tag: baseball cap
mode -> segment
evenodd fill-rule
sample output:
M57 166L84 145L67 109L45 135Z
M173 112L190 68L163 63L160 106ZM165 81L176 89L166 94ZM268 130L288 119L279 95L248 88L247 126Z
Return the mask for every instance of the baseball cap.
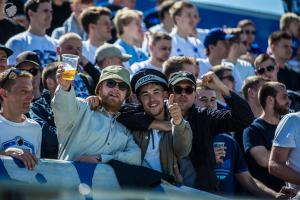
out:
M168 83L167 79L165 75L159 71L154 69L144 68L135 73L132 77L131 82L131 86L133 93L138 93L140 88L145 85L151 83L157 83L161 85L167 90L168 88Z
M97 84L95 92L98 96L99 95L98 92L101 81L102 83L104 80L113 79L117 79L123 81L127 84L129 89L127 95L127 97L129 97L131 93L130 76L130 75L129 71L125 68L121 66L113 65L108 67L107 67L102 70L101 73L98 84Z
M176 72L171 75L169 79L169 88L170 88L174 86L178 83L182 81L187 81L191 82L196 88L196 80L193 74L189 72L185 71L178 71L180 72Z
M237 35L230 34L226 34L222 28L214 28L210 30L206 36L204 40L204 44L205 48L209 48L207 47L211 44L215 44L217 41L222 40L227 40L237 37Z
M38 54L32 51L25 51L21 53L17 56L16 61L16 66L14 67L19 68L21 64L28 62L33 64L37 66L38 68L42 68L41 63L39 59L39 58Z
M122 53L120 49L114 45L107 43L106 43L97 48L95 55L95 59L96 63L106 58L115 56L118 57L124 62L128 61L132 56L128 54Z
M7 55L7 57L11 56L13 53L13 51L9 48L8 48L5 46L1 44L0 45L0 50L3 50Z

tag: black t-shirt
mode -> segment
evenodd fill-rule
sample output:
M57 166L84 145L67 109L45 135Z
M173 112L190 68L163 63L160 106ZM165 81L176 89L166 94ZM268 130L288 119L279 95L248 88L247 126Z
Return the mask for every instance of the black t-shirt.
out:
M285 84L287 89L296 91L300 91L300 74L290 69L289 70L287 66L283 69L279 69L278 74L278 81Z
M53 15L51 16L53 16L50 28L48 29L47 30L47 34L51 36L52 31L56 28L59 27L61 27L65 21L71 14L72 10L71 9L70 2L66 1L60 6L58 6L52 3Z
M21 26L9 19L2 19L4 20L0 20L0 43L4 45L10 37L11 37L21 32L25 31L25 28Z
M278 192L285 183L277 178L269 174L268 169L260 166L254 159L250 154L250 149L257 146L263 146L270 151L272 146L272 143L277 125L273 125L268 123L260 118L254 120L252 124L246 129L244 130L243 137L244 146L245 154L245 158L248 163L249 170L253 177L259 180L267 186Z

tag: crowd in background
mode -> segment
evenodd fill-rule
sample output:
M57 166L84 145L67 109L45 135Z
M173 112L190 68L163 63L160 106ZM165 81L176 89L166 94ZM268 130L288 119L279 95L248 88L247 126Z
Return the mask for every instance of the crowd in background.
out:
M156 25L135 8L135 0L114 0L96 6L94 0L29 0L18 6L17 15L10 19L7 15L6 0L0 0L0 64L0 100L1 104L0 127L0 154L20 159L29 170L33 170L39 157L93 163L104 163L115 160L135 165L140 165L173 176L175 183L223 195L251 195L261 197L287 198L296 194L300 189L300 105L300 16L289 11L280 17L279 24L280 30L270 33L268 40L268 50L261 49L255 41L257 30L254 22L248 19L239 20L234 27L203 29L198 27L200 19L197 7L188 1L157 0L157 10L151 14L160 20ZM63 54L72 54L80 57L74 81L64 79ZM297 4L286 3L286 7L297 10Z

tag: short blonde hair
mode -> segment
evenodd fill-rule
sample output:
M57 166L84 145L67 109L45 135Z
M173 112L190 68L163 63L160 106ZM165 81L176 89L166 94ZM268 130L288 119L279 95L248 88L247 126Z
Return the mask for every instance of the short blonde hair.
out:
M58 43L58 47L62 47L60 46L66 41L70 39L77 39L81 41L82 40L80 36L76 33L72 32L70 32L65 34L64 34L59 38Z
M172 18L174 23L176 24L175 17L181 15L182 10L185 8L195 8L195 6L193 4L186 1L179 1L175 3L174 3L172 7L171 6L169 13L170 11L171 18Z
M299 16L294 13L292 13L288 12L281 16L280 21L280 30L284 31L288 29L291 23L295 22L300 23L300 19Z
M118 35L120 36L120 35L124 34L124 26L126 26L132 22L134 20L141 20L143 16L143 14L139 11L126 8L122 8L124 9L118 10L116 14L113 21Z

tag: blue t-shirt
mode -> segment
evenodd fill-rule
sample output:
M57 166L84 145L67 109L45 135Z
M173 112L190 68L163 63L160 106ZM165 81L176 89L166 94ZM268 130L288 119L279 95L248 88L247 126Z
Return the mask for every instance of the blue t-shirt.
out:
M272 146L272 143L277 125L273 125L268 123L260 118L256 118L253 122L248 128L244 130L243 136L243 140L245 153L245 158L249 166L249 170L253 177L261 181L262 183L276 191L279 191L284 184L284 182L273 176L269 174L268 169L260 166L254 159L250 154L250 149L257 146L263 146L270 151Z
M137 62L139 62L147 60L148 58L142 50L134 46L130 45L122 40L120 39L114 43L120 46L125 50L126 54L128 54L132 56L129 60L129 64L131 65Z
M246 164L243 158L242 153L237 142L230 136L227 134L220 134L216 136L215 136L213 140L213 142L225 142L226 150L226 155L223 161L224 161L223 164L216 164L214 171L219 181L219 187L221 192L227 195L233 195L236 191L237 181L236 183L235 175L239 173L248 171L247 165Z

